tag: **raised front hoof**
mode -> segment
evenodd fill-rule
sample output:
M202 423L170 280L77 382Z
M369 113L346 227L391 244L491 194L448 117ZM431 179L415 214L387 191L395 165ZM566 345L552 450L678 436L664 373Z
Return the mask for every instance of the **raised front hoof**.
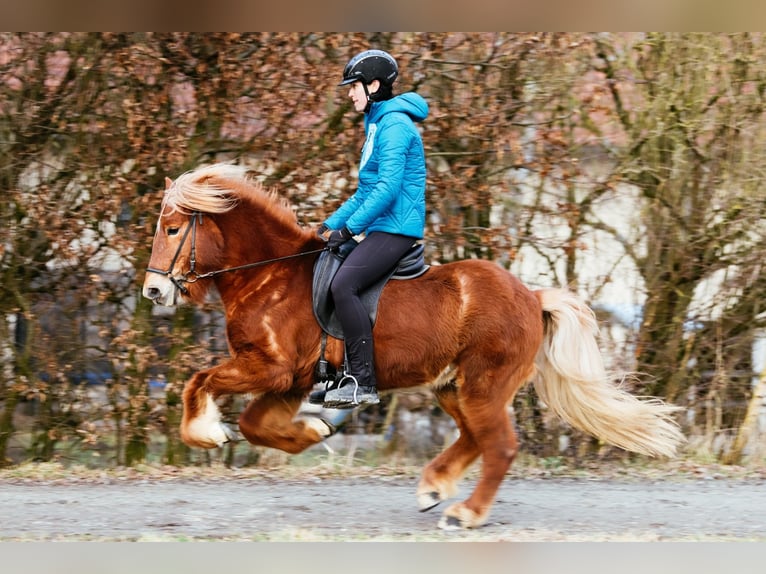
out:
M337 432L337 427L320 415L311 413L303 413L301 417L305 425L316 432L318 436L318 440L323 440L330 437Z
M223 444L230 441L233 442L239 442L244 440L238 431L230 425L225 423L220 423L227 440ZM222 446L221 444L217 446Z
M443 514L438 523L438 528L449 531L460 530L475 528L482 526L485 521L485 517L477 515L462 503L457 503L446 509Z

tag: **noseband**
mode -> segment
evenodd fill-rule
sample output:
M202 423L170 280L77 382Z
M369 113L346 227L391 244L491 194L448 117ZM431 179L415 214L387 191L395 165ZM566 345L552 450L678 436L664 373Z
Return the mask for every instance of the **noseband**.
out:
M193 211L190 222L186 228L175 253L167 270L163 270L151 267L147 267L147 272L159 274L167 277L183 295L188 296L189 292L185 284L189 284L224 273L265 265L271 263L327 251L328 247L247 264L221 269L200 274L196 270L196 239L197 223L202 226L202 213L198 211ZM172 272L184 245L191 232L190 269L181 276L174 276Z

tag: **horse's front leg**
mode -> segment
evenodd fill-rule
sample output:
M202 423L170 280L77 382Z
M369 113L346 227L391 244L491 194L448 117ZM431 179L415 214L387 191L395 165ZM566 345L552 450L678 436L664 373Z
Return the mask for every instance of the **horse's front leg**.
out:
M255 397L241 414L239 422L240 432L251 443L279 449L289 453L297 453L331 435L336 430L330 423L311 415L297 415L303 396L300 392L292 391L293 375L289 370L272 365L261 367L265 377L255 377L246 362L235 359L196 374L187 382L183 394L183 414L181 426L181 437L186 445L205 448L215 448L235 438L235 432L221 421L221 413L214 399L224 395L250 393Z
M335 430L334 426L323 419L310 415L297 415L303 397L293 394L266 393L253 399L241 414L239 420L239 430L251 444L278 449L291 454L296 454L330 436Z
M293 373L285 366L275 362L254 364L248 356L240 356L195 374L186 384L183 393L183 413L181 427L181 438L189 446L212 448L219 446L235 438L235 433L221 421L221 412L215 401L219 396L249 393L256 396L277 389L289 389L293 379Z
M183 394L183 413L180 431L181 438L185 444L196 447L209 448L218 447L235 438L235 432L221 421L221 412L215 401L216 396L224 393L214 394L207 384L211 378L211 371L201 371L192 376L185 386Z

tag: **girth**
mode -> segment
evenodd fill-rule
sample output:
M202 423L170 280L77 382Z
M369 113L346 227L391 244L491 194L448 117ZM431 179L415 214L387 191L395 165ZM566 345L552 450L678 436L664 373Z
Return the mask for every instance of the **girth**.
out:
M321 253L314 267L314 271L312 287L312 299L314 315L319 324L326 333L336 338L344 339L341 325L335 314L335 308L330 289L331 282L343 261L355 244L351 245L350 241L340 247L339 253L328 251ZM424 255L424 246L416 243L402 258L397 266L375 283L360 294L360 298L368 313L372 325L375 324L379 299L383 289L390 279L400 280L418 277L427 271L429 266L425 264Z

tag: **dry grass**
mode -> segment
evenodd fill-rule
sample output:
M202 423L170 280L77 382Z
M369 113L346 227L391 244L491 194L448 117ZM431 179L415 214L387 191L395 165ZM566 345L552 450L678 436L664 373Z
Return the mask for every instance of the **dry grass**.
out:
M127 481L191 481L195 482L216 481L224 478L228 480L316 480L325 478L382 477L412 477L420 475L423 465L405 461L384 462L372 464L342 456L329 455L324 459L319 459L309 463L293 464L278 457L273 461L262 460L258 467L232 468L216 462L208 466L175 466L152 464L102 469L94 469L76 465L66 465L54 462L38 463L26 463L0 470L0 482L13 483L69 483L78 482L117 483ZM766 479L766 463L762 461L751 462L745 465L730 465L688 458L662 462L637 456L635 461L598 461L573 464L566 459L558 457L539 459L521 455L507 474L513 478L556 478L650 480L718 479L761 480ZM466 478L476 478L480 466L475 464L469 471Z

